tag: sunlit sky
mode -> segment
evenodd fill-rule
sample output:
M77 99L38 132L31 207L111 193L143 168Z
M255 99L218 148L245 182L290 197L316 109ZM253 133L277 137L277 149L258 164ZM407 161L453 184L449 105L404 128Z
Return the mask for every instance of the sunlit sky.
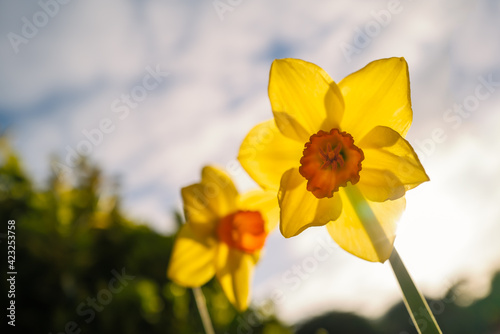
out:
M267 94L268 75L272 59L288 57L299 58L321 65L336 82L375 59L403 55L409 64L414 120L408 136L432 180L407 194L407 210L400 222L396 246L423 293L439 298L451 285L463 279L469 282L460 295L465 301L485 295L492 272L500 268L500 130L500 3L496 1L334 1L266 1L262 0L224 1L72 1L47 8L51 15L43 15L39 1L0 1L0 132L7 134L21 154L26 167L41 185L51 172L49 156L57 154L59 163L67 166L67 153L82 147L87 134L100 126L108 131L90 147L90 159L98 163L109 177L119 177L126 211L138 220L165 234L175 230L171 211L182 207L179 188L198 181L201 167L210 163L224 168L233 164L243 136L258 122L272 117ZM253 301L257 305L273 294L278 295L276 310L281 319L291 323L331 309L354 311L370 317L379 316L402 297L388 264L372 264L349 255L334 245L323 228L315 228L287 241L278 233L272 234L255 276ZM244 173L237 173L235 181L242 191L256 186ZM144 81L145 75L157 71L157 80ZM225 11L215 9L214 3L226 4ZM122 97L133 94L129 105Z

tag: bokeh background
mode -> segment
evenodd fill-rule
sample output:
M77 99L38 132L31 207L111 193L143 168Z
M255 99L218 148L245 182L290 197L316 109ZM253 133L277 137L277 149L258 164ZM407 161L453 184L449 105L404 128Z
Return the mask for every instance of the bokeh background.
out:
M242 191L256 187L235 160L241 140L256 123L272 117L266 91L270 66L275 58L297 57L320 65L337 81L378 58L404 56L409 64L414 118L408 137L432 180L407 194L407 209L400 222L396 246L422 292L434 301L430 304L446 332L500 333L499 280L492 282L500 267L500 39L500 2L492 0L400 1L270 1L255 0L185 1L5 1L0 1L0 126L2 145L1 195L2 220L17 219L18 239L19 290L23 303L18 308L19 325L60 333L68 322L74 320L86 332L109 332L120 327L123 332L201 332L191 293L166 281L165 272L173 238L183 217L179 188L198 181L202 166L213 163L228 171ZM298 330L306 323L347 322L364 326L356 332L409 333L414 332L402 305L399 289L388 264L372 264L353 257L335 246L323 228L314 228L286 241L278 232L271 235L254 278L253 307L246 316L236 314L213 281L206 289L211 310L220 315L215 321L218 332ZM124 269L136 278L89 322L75 310L80 303L98 295L116 271ZM256 321L247 321L248 314L258 315ZM311 318L333 311L327 318Z

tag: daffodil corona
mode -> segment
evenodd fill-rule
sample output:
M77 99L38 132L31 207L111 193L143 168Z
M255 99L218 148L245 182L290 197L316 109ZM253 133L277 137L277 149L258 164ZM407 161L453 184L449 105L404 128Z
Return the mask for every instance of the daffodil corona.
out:
M417 156L409 143L404 139L412 121L412 115L408 69L404 58L391 58L374 61L362 69L348 76L337 85L326 72L316 65L297 59L280 59L273 62L270 73L269 86L269 96L274 118L253 128L242 143L238 158L245 169L254 180L265 189L277 191L280 210L280 231L286 237L295 236L308 227L325 225L332 238L345 250L365 260L383 262L388 259L392 251L397 221L405 207L405 191L429 180Z
M238 310L243 311L248 306L253 269L258 260L260 252L264 246L267 235L278 223L278 206L275 192L265 191L254 191L239 195L231 179L223 172L213 167L205 167L202 171L202 178L200 183L183 188L181 192L184 204L186 222L182 227L176 239L167 274L170 279L180 285L188 287L199 287L206 283L215 275L219 281L228 299Z
M299 173L308 180L307 185L307 190L314 194L316 198L333 197L334 192L338 191L340 186L345 187L348 181L354 185L359 181L361 168L361 163L364 158L362 150L355 146L353 140L352 136L344 132L340 133L338 129L334 128L328 134L322 130L310 137L310 141L306 143L302 158L300 160Z

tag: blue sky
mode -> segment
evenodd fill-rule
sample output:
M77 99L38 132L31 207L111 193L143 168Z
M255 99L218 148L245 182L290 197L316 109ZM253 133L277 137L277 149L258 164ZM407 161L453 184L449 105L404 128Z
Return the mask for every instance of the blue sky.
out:
M49 156L56 153L63 164L70 149L77 150L88 133L104 124L108 131L90 147L90 157L105 169L106 174L120 179L127 212L161 232L172 232L171 208L181 208L179 188L198 181L201 167L211 163L224 168L234 163L241 140L256 123L272 117L267 95L268 72L273 58L297 57L321 65L336 82L375 59L394 56L405 56L410 69L414 122L408 135L432 180L407 194L407 209L400 223L396 246L423 292L438 298L450 285L462 278L469 282L461 297L466 301L486 293L491 272L500 267L500 247L495 237L500 233L500 132L500 85L500 4L495 1L334 1L233 1L229 11L218 13L212 1L69 1L66 5L43 0L53 15L38 14L43 10L38 2L0 2L0 123L22 156L26 166L41 184L50 174ZM356 311L369 316L377 316L401 297L389 266L366 263L332 246L321 261L314 257L314 248L329 240L325 230L319 227L287 241L273 233L255 279L254 300L257 305L274 291L282 291L285 297L275 308L282 319L290 322L333 308ZM161 71L162 81L152 89L143 89L147 68ZM242 191L256 185L242 172L234 179ZM297 282L296 266L312 271ZM13 34L25 39L16 48L12 42ZM120 99L125 95L133 96L130 106ZM26 20L35 27L36 32L26 28Z

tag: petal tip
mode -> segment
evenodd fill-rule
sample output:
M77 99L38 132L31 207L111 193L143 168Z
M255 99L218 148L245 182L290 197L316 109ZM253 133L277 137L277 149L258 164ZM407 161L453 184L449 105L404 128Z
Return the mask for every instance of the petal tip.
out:
M287 238L287 239L292 237L296 235L297 234L290 233L292 232L288 230L290 229L285 229L285 228L281 222L281 218L280 217L280 222L279 227L280 231L283 236L283 237Z

